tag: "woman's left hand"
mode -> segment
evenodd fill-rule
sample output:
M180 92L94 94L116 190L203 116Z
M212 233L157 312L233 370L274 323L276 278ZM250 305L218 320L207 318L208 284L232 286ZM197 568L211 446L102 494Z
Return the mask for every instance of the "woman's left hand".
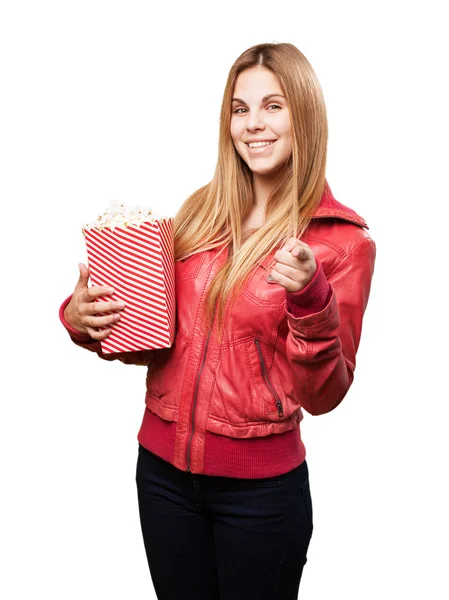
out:
M309 246L305 243L296 238L290 238L283 248L275 253L274 257L276 264L270 274L273 280L285 288L288 292L297 292L301 290L310 282L314 275L317 267L315 258Z

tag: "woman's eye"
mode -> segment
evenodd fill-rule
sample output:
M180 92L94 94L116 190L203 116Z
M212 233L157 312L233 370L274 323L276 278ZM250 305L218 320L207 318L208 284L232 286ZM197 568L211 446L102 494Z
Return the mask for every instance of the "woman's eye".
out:
M246 113L246 109L242 107L233 111L235 115L236 114L243 114L243 113L239 111L245 111ZM280 105L272 104L267 107L268 108L273 108L271 107L277 108L281 108L281 106Z

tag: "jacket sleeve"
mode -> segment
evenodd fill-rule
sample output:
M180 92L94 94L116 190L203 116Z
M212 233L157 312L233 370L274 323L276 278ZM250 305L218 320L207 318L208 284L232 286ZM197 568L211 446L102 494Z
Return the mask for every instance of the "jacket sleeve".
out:
M110 361L118 360L126 364L130 364L144 366L148 366L161 350L145 350L133 352L127 352L108 354L103 354L101 347L101 342L97 340L93 340L89 335L81 333L71 327L65 319L64 314L65 308L69 303L72 296L69 296L62 304L59 311L59 315L61 322L69 334L71 339L76 345L96 353L102 359Z
M301 406L312 415L320 415L331 411L341 402L352 384L356 360L355 359L361 335L363 317L368 301L375 260L376 248L372 239L368 237L363 239L336 267L327 277L331 290L329 299L325 307L319 312L296 318L290 311L286 300L287 319L289 331L286 342L286 354L293 373L295 393Z

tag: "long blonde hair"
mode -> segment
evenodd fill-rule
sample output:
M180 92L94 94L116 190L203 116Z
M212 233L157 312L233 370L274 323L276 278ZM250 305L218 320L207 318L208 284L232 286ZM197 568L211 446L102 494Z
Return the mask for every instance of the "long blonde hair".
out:
M229 256L212 281L207 292L205 307L206 325L210 325L216 312L219 332L224 321L226 304L229 299L231 306L243 284L255 265L262 261L276 248L292 237L300 237L307 227L324 191L328 132L326 110L322 90L316 75L307 59L294 45L287 43L267 43L253 46L240 55L230 69L221 106L218 159L213 179L208 184L194 192L183 204L174 218L175 260L183 259L198 252L231 244ZM230 133L233 94L237 77L241 72L254 67L264 67L272 71L279 80L289 108L292 131L292 153L279 174L266 204L265 224L248 236L242 236L242 223L253 207L252 173L235 148Z

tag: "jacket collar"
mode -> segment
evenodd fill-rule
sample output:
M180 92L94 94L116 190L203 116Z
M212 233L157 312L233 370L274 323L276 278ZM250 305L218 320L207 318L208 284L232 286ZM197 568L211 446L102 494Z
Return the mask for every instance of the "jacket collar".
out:
M323 192L320 203L313 216L312 219L331 218L336 218L351 222L368 229L366 221L353 210L337 201L333 195L328 183L326 182L324 192Z
M369 228L365 220L352 209L344 205L336 200L326 179L325 187L318 207L313 215L312 220L320 219L333 218L339 219L356 224L367 229ZM266 269L267 267L273 263L273 255L276 250L273 250L264 260L258 263ZM229 243L226 247L229 254Z
M326 180L325 188L321 198L320 203L313 216L312 220L329 218L342 220L356 224L367 229L368 227L366 221L353 210L337 201L334 196ZM259 264L266 269L274 267L273 256L276 250L275 249Z

